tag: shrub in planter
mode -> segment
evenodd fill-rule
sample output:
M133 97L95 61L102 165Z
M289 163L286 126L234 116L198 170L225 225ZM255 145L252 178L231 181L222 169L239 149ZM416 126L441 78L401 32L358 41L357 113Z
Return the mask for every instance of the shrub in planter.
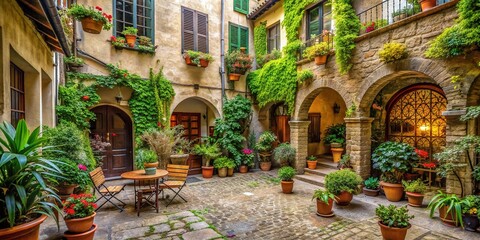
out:
M139 36L138 39L138 44L137 49L142 53L151 53L151 54L155 53L155 49L158 47L153 45L151 38L144 36Z
M103 9L101 7L97 6L94 8L90 6L88 7L81 5L76 4L72 4L68 10L67 9L67 14L72 17L82 22L82 27L85 32L96 34L100 33L103 27L104 30L110 30L112 26L112 15L102 12Z
M72 233L82 233L88 231L92 227L95 215L96 215L95 210L97 206L95 202L96 198L90 194L72 194L63 204L64 219L68 229Z
M281 143L278 147L274 149L273 154L274 160L282 166L287 166L295 160L296 150L296 149L292 147L289 143Z
M426 191L426 186L421 179L416 179L418 180L410 181L402 181L403 186L405 191L408 198L408 203L410 206L417 207L421 207L422 205L423 200L424 196L424 192Z
M232 176L234 175L234 169L236 166L235 162L234 160L229 158L229 160L226 164L227 170L227 176L231 177Z
M134 47L137 37L138 29L137 29L133 27L125 27L121 34L125 36L126 41L129 47Z
M333 200L335 199L335 195L331 193L327 190L323 190L319 189L314 192L312 199L316 199L317 205L317 215L324 217L330 217L334 216L332 209L333 207Z
M339 162L341 158L342 154L344 150L342 147L345 142L346 130L346 126L343 122L342 124L335 124L330 126L326 129L324 141L325 144L330 144L334 162Z
M295 169L289 166L285 166L281 168L280 168L278 172L278 177L279 177L281 181L281 185L283 193L288 194L292 192L293 188L293 182L294 184L293 177L294 177L296 173Z
M353 197L353 193L358 189L358 185L362 183L361 177L356 173L349 169L339 170L328 174L325 178L325 188L330 192L336 196L335 200L337 204L344 206L349 204Z
M277 142L277 137L270 131L264 131L259 137L259 138L255 145L255 149L259 152L260 159L260 166L261 170L265 171L269 171L271 169L271 165L272 165L271 159L273 144L276 140Z
M213 160L217 158L221 155L221 151L217 143L215 142L211 139L206 139L203 144L199 144L194 146L193 152L198 155L202 156L203 160L202 172L202 176L205 178L211 178L213 174L213 168L210 164L211 160Z
M326 63L327 59L327 57L332 51L330 47L327 42L321 42L309 47L304 50L304 57L311 60L315 59L316 66L317 65L321 65Z
M309 83L314 79L314 75L312 71L307 69L308 70L303 70L297 73L297 80L298 84Z
M315 155L311 155L307 157L307 165L309 169L316 169L317 165L317 157L313 156Z
M158 167L159 163L158 162L158 157L154 150L146 149L137 149L136 152L135 156L135 160L136 168L139 169L150 168L154 168Z
M64 164L58 164L58 167L62 172L61 176L53 178L58 184L54 184L58 194L61 195L68 195L73 193L74 189L78 187L79 190L83 192L89 190L91 185L91 181L89 175L89 173L86 166L82 164L78 164L71 160L66 158L61 158L57 159Z
M190 65L199 67L206 68L210 62L213 62L213 56L207 53L200 52L196 51L188 50L183 55L187 65Z
M379 57L381 61L385 63L389 63L406 58L408 55L407 49L406 45L402 43L391 42L389 43L385 43L382 48L379 52Z
M378 178L374 177L370 177L364 181L363 193L368 196L378 196L379 192L379 182Z
M221 157L214 160L214 166L217 170L218 168L218 176L221 177L226 177L227 175L227 169L229 165L229 161L230 162L234 161L232 160L227 157Z
M476 230L480 225L479 219L480 217L480 196L476 195L469 195L460 201L462 212L462 216L465 230L475 232Z
M433 217L436 210L438 209L440 218L446 225L457 226L459 222L461 226L463 226L462 213L461 199L455 194L446 194L439 190L437 194L432 198L427 208L430 209L430 217Z
M408 229L412 226L409 222L410 219L414 218L414 216L408 214L408 210L406 206L402 207L397 207L394 205L390 205L387 207L383 205L379 205L376 209L375 213L379 220L378 224L379 224L382 235L384 239L395 240L401 240L405 239Z

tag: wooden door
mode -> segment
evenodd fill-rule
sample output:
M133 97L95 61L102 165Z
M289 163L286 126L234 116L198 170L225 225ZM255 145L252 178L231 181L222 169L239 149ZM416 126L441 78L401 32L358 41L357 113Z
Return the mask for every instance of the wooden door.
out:
M201 114L199 113L174 112L171 117L170 124L171 122L171 127L178 125L183 125L185 132L184 137L194 142L198 141L201 137ZM202 160L201 156L190 154L190 156L186 163L189 165L189 175L196 174L200 174L201 172Z
M91 122L91 134L93 135L97 134L101 137L103 141L108 142L112 145L106 148L103 157L103 166L102 166L104 173L107 178L118 177L121 173L133 170L132 145L132 123L128 115L127 115L121 110L115 107L109 106L100 106L91 110L96 114L96 120Z

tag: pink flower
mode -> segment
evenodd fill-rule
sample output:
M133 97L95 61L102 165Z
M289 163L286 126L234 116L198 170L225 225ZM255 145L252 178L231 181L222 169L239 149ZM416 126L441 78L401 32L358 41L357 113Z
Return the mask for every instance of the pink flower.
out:
M242 150L243 154L248 155L252 154L253 152L253 150L248 148L246 148Z
M82 164L78 164L78 168L83 171L86 171L87 169L87 167L86 166Z

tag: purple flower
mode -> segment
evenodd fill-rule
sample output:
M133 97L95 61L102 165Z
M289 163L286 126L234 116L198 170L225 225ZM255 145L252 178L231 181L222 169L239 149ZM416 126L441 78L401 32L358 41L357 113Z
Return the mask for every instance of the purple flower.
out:
M252 154L253 152L253 150L248 148L246 148L242 150L243 154L248 155Z
M86 166L82 164L78 164L78 168L83 171L87 171L87 167Z

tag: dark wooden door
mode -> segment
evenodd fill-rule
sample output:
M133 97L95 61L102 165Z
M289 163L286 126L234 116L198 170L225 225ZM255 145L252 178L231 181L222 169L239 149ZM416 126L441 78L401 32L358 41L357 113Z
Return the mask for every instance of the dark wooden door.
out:
M174 112L171 117L170 124L171 122L171 127L178 125L183 125L185 132L184 137L194 142L198 141L201 137L201 114L199 113ZM201 156L191 154L187 162L189 166L189 175L196 174L200 174L201 172L202 160Z
M111 106L100 106L91 110L96 114L96 120L91 122L91 134L93 135L97 134L101 137L103 141L108 142L112 145L106 148L103 158L103 166L102 166L104 173L107 178L118 177L121 173L133 170L132 147L132 123L128 115L119 109Z

